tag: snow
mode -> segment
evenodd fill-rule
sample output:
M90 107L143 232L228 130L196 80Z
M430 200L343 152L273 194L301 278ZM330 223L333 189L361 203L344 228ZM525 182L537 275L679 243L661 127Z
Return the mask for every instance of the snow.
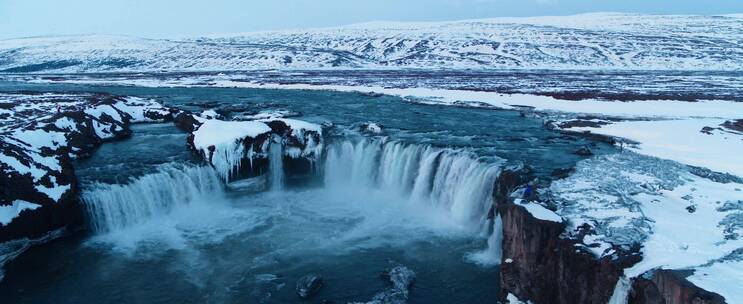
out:
M110 105L99 105L94 107L86 109L84 112L87 114L92 116L100 120L103 116L105 114L111 117L116 121L122 121L122 117L116 109Z
M13 219L20 215L23 210L33 210L41 206L36 204L31 203L21 200L16 200L10 205L0 205L0 225L7 225L12 222Z
M271 132L271 128L263 122L251 121L233 121L211 120L206 120L194 133L194 145L197 149L204 150L211 146L218 146L234 142L247 137L254 138L260 135Z
M225 181L229 182L233 172L238 171L241 165L241 161L245 155L252 161L254 152L251 145L250 150L246 151L244 146L241 141L246 138L254 138L260 135L269 133L271 128L263 122L253 121L234 121L206 120L197 130L193 132L194 138L194 147L201 152ZM214 147L214 153L209 152L209 147Z
M728 303L733 303L743 298L743 281L739 278L743 278L743 260L727 261L716 263L706 266L696 268L693 275L687 278L690 282L703 289L719 294L725 298Z
M532 202L528 202L521 199L516 199L514 202L519 205L524 207L531 215L538 219L548 221L556 222L561 223L562 219L559 215L552 211L538 204Z
M199 114L201 115L198 115L202 118L207 119L218 119L220 116L217 112L211 109L210 110L206 110Z
M301 130L317 132L318 134L322 134L322 127L318 124L316 124L300 120L285 118L278 119L271 119L281 121L285 123L295 132L297 132ZM298 133L294 133L293 135L298 136Z
M49 132L39 129L34 130L19 130L11 134L14 138L23 142L34 148L38 152L40 148L45 147L56 149L67 144L67 140L63 132Z
M54 201L58 201L65 193L71 189L71 185L61 185L57 184L54 177L50 176L53 181L53 187L47 187L43 185L37 185L36 187L37 191L43 193L47 196Z
M519 299L514 295L510 293L507 296L506 300L508 304L532 304L532 302L530 301L522 301Z
M272 121L282 121L290 127L292 131L291 136L297 139L301 143L305 144L304 150L297 147L286 147L284 150L284 154L292 158L297 158L301 156L306 157L313 157L317 158L321 155L323 146L322 139L322 126L312 123L300 120L284 118L277 119L260 120L265 122ZM306 132L314 132L321 137L317 141L314 136Z
M7 165L10 168L22 175L29 174L36 180L40 179L46 172L42 169L38 168L35 166L30 167L23 164L13 157L8 156L0 153L0 163Z
M693 174L690 168L680 163L641 155L628 151L612 155L599 156L579 162L573 175L561 180L554 181L550 187L551 194L558 207L557 213L568 222L567 236L576 237L577 227L588 224L593 232L585 236L581 247L599 257L613 254L612 246L619 246L625 249L636 243L641 244L642 260L624 271L626 278L632 279L655 269L696 269L733 255L743 247L743 212L740 207L743 202L743 183L734 178L716 181ZM730 284L743 285L743 276L732 276L727 278Z
M594 133L624 138L640 143L633 150L643 154L677 161L683 163L741 176L743 176L743 162L740 154L734 151L743 151L743 134L721 131L717 131L712 134L706 134L699 131L706 127L719 127L726 120L716 119L686 119L684 120L641 121L624 121L602 126L598 128L571 128L570 131L590 131ZM739 112L727 113L743 117L743 109Z
M369 122L364 124L361 126L365 129L363 130L374 134L381 134L382 132L382 128L379 124L371 122Z
M153 120L145 116L145 113L154 112L164 115L170 114L168 110L160 104L154 100L137 97L127 97L122 100L115 103L114 106L117 110L121 111L129 115L132 123L153 122Z
M75 152L80 150L70 146L66 138L69 132L80 132L79 128L87 127L84 123L78 124L69 117L52 115L57 112L82 111L92 120L92 125L97 136L102 139L109 139L115 137L110 130L123 131L123 120L127 117L132 117L133 122L148 121L144 116L144 111L169 111L156 102L135 97L123 98L116 98L116 107L106 104L91 105L91 98L96 99L92 94L64 94L46 93L29 95L19 94L0 94L0 100L13 104L9 116L0 121L0 139L11 146L17 155L0 153L0 162L3 166L3 172L15 172L21 175L30 175L33 180L33 186L38 193L45 195L53 201L58 201L71 189L71 185L60 184L57 179L62 170L61 160L59 156L63 148L71 148L73 158ZM114 122L106 122L99 120L105 115L111 116ZM48 126L54 126L62 131L49 131L42 129ZM48 179L48 183L41 183L43 179Z
M233 87L279 89L316 90L323 90L347 92L376 93L406 98L411 97L415 102L432 104L486 106L502 109L519 109L519 107L528 107L538 111L546 111L570 113L592 114L616 117L635 118L641 117L650 118L721 118L734 119L741 118L743 111L743 103L738 102L715 100L707 100L696 102L690 102L674 100L650 100L626 102L620 102L589 99L579 101L558 99L548 96L542 96L526 94L504 94L493 92L421 88L387 88L375 86L315 85L303 84L278 84L242 82L227 80L219 80L213 85L223 87Z
M295 116L300 114L286 110L263 110L258 113L251 115L244 115L239 118L246 120L254 120L271 121L289 116Z
M71 131L76 129L76 123L71 119L67 117L63 117L55 121L54 124L57 127L64 130Z
M743 67L738 44L742 35L742 26L737 17L627 14L604 13L553 17L501 18L444 22L376 22L341 27L231 34L185 39L147 39L118 36L91 35L29 38L0 40L0 54L12 54L1 58L0 71L15 72L131 72L161 71L220 71L286 69L343 69L356 68L379 69L580 69L727 70L738 71Z
M743 184L731 183L723 184L699 177L690 175L684 177L688 182L670 190L659 190L656 195L641 193L632 197L640 203L640 208L646 217L652 220L653 232L643 244L643 260L625 271L628 276L635 277L653 268L680 269L704 264L710 261L724 257L739 248L743 248L743 238L728 238L722 224L726 217L737 214L740 210L721 211L725 202L743 201L743 192L734 190L743 188ZM694 213L687 210L690 205L695 207ZM743 276L740 282L743 286Z

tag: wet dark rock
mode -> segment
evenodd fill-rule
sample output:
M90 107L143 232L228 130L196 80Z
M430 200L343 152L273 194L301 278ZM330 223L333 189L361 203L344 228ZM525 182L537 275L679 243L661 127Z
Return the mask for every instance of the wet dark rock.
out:
M720 295L704 290L689 282L686 278L694 272L690 271L667 270L657 270L634 279L628 302L632 304L676 303L713 304L721 304L726 303L725 299Z
M581 156L588 157L593 155L593 153L590 149L586 147L583 147L574 152L574 154Z
M365 302L354 302L358 304L403 304L407 303L409 296L409 289L415 279L415 272L404 266L397 266L385 271L382 275L382 277L389 281L392 285L392 287L376 294L371 301Z
M282 136L290 133L291 129L289 125L287 125L284 121L278 120L273 120L275 121L270 121L266 123L272 130L272 132Z
M600 120L592 120L574 119L576 120L571 120L557 123L558 127L563 129L577 127L586 127L599 128L604 125L608 125L612 123L611 122Z
M561 179L566 178L575 172L575 168L559 168L557 169L556 169L551 172L551 176L556 179Z
M241 113L250 112L254 110L254 106L247 104L226 104L228 105L223 105L215 109L214 111L219 114L226 117L230 117L234 114L237 113Z
M317 294L323 285L323 280L322 276L315 274L309 274L302 277L297 281L296 286L296 292L302 299L307 299Z
M362 92L358 93L364 96L371 97L377 98L375 97L380 97L384 96L384 94L375 92Z
M156 111L150 110L146 110L142 113L144 117L153 121L160 122L172 122L177 114L181 112L179 111L174 109L170 109L166 112Z
M733 131L742 132L743 134L743 119L738 119L740 120L733 120L727 121L721 125L723 126L723 127Z
M219 104L218 102L214 101L193 101L195 102L190 102L185 104L185 105L194 107L198 107L204 109L214 108L218 106Z
M183 111L179 113L175 116L173 121L176 126L180 129L190 133L196 130L199 125L202 125L199 121L195 119L191 113Z
M711 132L715 130L716 129L708 126L704 126L700 131L702 133L710 135L714 134Z

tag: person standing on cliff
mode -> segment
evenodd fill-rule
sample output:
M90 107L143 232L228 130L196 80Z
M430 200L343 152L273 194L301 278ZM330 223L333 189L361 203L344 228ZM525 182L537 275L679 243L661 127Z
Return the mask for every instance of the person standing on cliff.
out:
M523 199L527 201L533 201L537 200L536 185L536 183L531 183L527 184L525 189L523 193Z
M527 184L525 189L523 193L523 199L528 201L532 195L532 186L531 184Z

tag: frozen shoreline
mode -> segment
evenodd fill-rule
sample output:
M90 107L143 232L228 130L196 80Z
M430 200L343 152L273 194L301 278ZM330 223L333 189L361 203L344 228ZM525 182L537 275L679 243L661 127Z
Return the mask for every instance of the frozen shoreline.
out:
M743 147L743 133L718 131L709 133L700 133L703 127L715 128L727 120L743 119L743 102L708 100L693 102L673 100L649 100L628 102L608 101L595 99L575 100L564 100L548 96L524 94L508 94L463 90L435 89L419 87L403 88L387 88L379 86L362 86L260 83L233 80L230 76L222 74L205 82L200 77L172 79L111 79L101 78L69 79L58 81L36 79L31 82L44 83L56 83L129 85L148 87L211 87L267 89L313 90L380 94L397 96L416 103L458 106L484 107L508 110L529 110L542 112L561 121L566 116L584 115L624 120L597 127L566 128L565 131L586 132L627 139L638 144L630 149L641 154L677 161L685 164L702 167L743 177L743 165L735 161L735 151ZM688 137L678 135L678 130L682 130ZM731 153L721 152L726 146ZM699 140L704 143L695 145Z

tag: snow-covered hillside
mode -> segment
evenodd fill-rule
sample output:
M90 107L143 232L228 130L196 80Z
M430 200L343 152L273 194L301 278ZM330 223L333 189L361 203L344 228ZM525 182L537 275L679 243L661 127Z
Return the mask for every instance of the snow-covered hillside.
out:
M464 68L483 69L493 68L606 69L743 70L743 19L736 16L670 16L602 13L580 15L558 17L503 18L431 23L376 22L331 28L222 35L180 40L160 40L98 35L27 38L0 41L0 72L10 72L209 71L221 70L363 68L383 69L410 68Z

